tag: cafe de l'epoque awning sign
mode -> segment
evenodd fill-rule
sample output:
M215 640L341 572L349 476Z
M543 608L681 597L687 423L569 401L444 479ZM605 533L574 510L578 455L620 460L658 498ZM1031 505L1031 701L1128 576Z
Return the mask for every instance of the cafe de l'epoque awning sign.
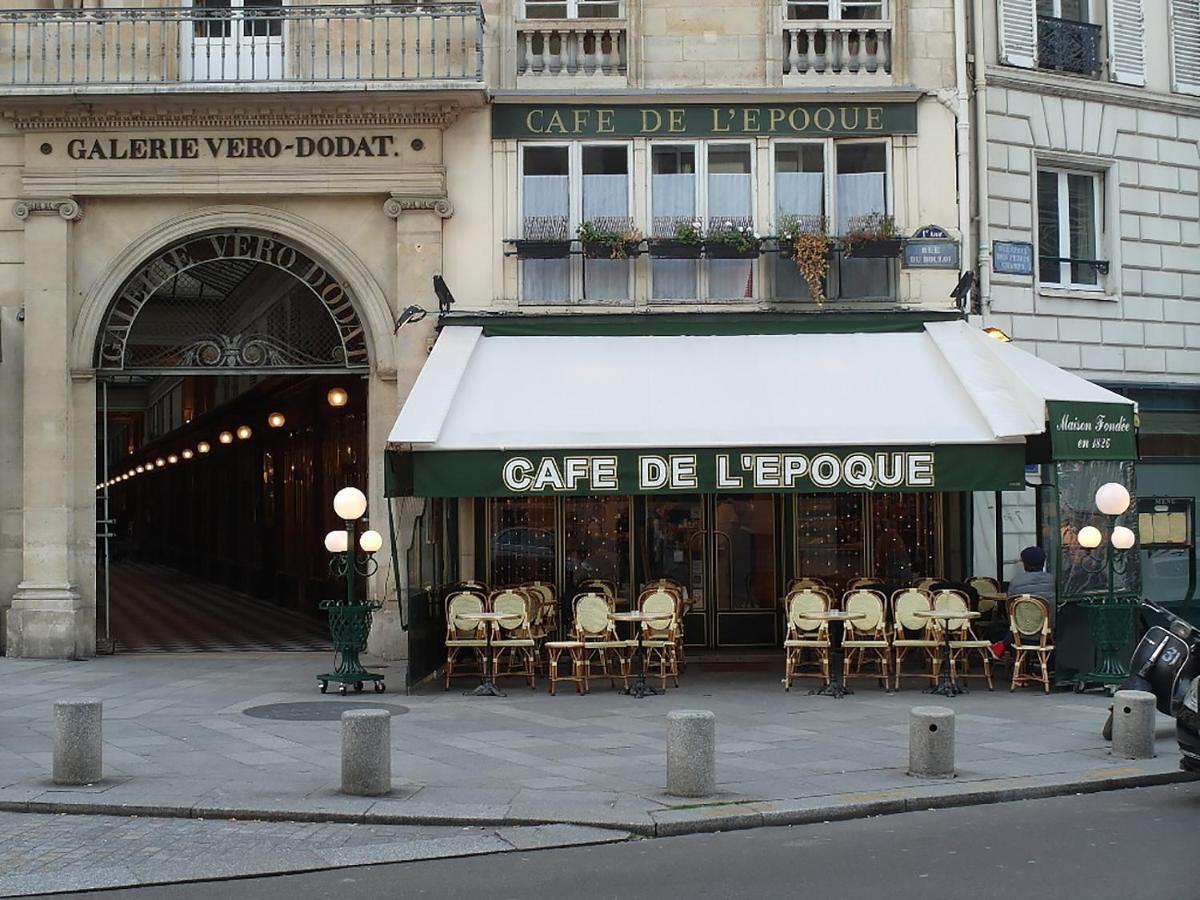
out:
M957 491L1021 490L1026 462L1136 458L1133 403L1007 344L999 344L962 320L921 322L884 332L794 333L730 332L726 315L716 328L697 318L679 324L682 331L629 334L570 321L556 334L544 318L516 323L481 318L478 323L445 325L389 436L387 492L394 496L465 497L683 493Z

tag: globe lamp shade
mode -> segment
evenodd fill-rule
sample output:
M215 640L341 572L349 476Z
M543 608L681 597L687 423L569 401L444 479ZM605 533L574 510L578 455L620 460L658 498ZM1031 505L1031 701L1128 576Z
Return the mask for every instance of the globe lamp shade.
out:
M332 407L344 407L348 401L348 394L346 390L340 387L336 387L330 389L327 393L327 402Z
M246 425L241 425L236 430L237 437L240 439L245 440L251 437L252 433L252 429Z
M347 487L338 491L333 500L333 508L338 517L347 521L353 521L362 517L366 510L367 506L365 495L358 488Z
M226 445L231 444L234 438L232 433L228 431L222 431L218 436L219 443Z
M1124 513L1129 507L1131 500L1128 490L1121 484L1114 482L1103 484L1097 491L1095 497L1095 503L1098 510L1105 515L1118 516Z
M1077 537L1078 542L1080 546L1089 549L1093 549L1099 546L1102 542L1102 535L1098 528L1089 525L1079 530Z
M272 412L268 417L267 421L269 426L276 429L283 427L286 422L286 418L283 413L277 412Z
M346 552L348 545L348 539L347 532L343 530L330 531L325 537L324 544L326 549L331 553L337 553Z
M175 454L170 454L167 458L168 463L172 464L176 464L180 458Z
M1112 546L1119 550L1127 550L1133 547L1136 541L1136 536L1132 530L1124 526L1116 526L1113 530L1111 537Z
M181 453L182 458L186 460L192 459L195 453L190 449L184 449Z
M369 554L375 553L381 549L383 542L382 536L379 532L372 530L367 530L362 533L359 538L359 545L362 550Z
M201 454L205 454L209 453L211 449L211 445L205 441L200 441L197 446L197 451Z

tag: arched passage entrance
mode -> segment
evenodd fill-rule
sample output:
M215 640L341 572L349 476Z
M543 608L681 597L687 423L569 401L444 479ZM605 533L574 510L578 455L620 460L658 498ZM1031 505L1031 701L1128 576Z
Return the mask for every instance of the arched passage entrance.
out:
M326 645L317 603L328 589L325 560L314 553L328 524L327 501L337 487L352 484L367 490L367 375L371 367L368 336L353 288L330 266L293 239L263 229L225 227L181 236L141 261L124 277L100 319L92 360L98 378L97 455L97 511L102 527L97 554L97 637L119 650L314 649Z

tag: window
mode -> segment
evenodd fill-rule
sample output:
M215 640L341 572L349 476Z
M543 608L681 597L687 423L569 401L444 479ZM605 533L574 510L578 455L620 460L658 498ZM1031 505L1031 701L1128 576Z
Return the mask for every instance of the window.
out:
M1078 22L1089 22L1088 0L1037 0L1037 12L1038 16L1050 17Z
M524 18L531 19L598 18L620 18L622 14L622 3L618 0L523 0Z
M775 145L775 223L777 228L794 216L805 226L818 230L826 214L825 143L780 143ZM775 262L775 294L779 299L798 300L812 300L811 292L792 258L779 254Z
M888 10L886 0L787 0L787 19L795 20L882 20L887 18Z
M651 145L651 237L671 238L679 225L699 221L704 228L728 224L740 227L754 227L753 147L747 143L712 142L699 145ZM689 260L654 258L651 266L652 296L654 300L725 299L746 298L754 296L754 260L730 259Z
M1037 63L1039 68L1051 69L1078 74L1099 75L1101 71L1101 27L1089 23L1089 0L1037 0Z
M193 0L192 6L196 11L193 32L194 38L230 38L232 30L233 9L242 9L241 30L245 37L277 37L282 35L282 18L278 13L282 8L284 0Z
M577 144L552 146L530 145L522 147L521 210L521 236L527 240L566 241L573 239L581 222L592 222L619 233L632 227L630 206L629 149L627 144ZM587 259L576 255L552 259L523 259L521 265L521 299L528 303L555 304L582 299L590 301L627 301L630 297L630 261L626 259Z
M1099 286L1099 276L1104 265L1098 262L1102 226L1100 212L1100 176L1093 173L1039 168L1037 175L1039 281L1044 285L1092 289Z
M1173 88L1176 92L1194 95L1200 94L1200 4L1195 0L1170 0L1170 26Z

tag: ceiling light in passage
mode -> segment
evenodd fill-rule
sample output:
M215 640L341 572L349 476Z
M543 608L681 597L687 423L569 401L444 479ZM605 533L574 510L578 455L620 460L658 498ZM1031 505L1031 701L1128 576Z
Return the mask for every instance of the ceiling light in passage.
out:
M252 433L252 429L246 425L241 425L236 430L237 437L242 440L245 440L251 437Z
M222 431L218 436L219 443L227 445L232 443L234 438L232 433L228 431Z
M340 387L336 387L330 389L327 393L327 401L330 406L335 407L344 407L348 401L348 394L346 390Z
M267 419L268 425L272 428L281 428L286 422L285 416L280 412L272 412Z

